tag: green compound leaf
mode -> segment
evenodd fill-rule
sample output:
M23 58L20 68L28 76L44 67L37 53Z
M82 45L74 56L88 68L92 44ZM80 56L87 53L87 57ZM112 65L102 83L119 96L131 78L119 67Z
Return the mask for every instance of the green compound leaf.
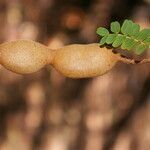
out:
M136 39L141 41L145 40L149 35L150 37L150 29L145 29L141 30L137 36L137 38Z
M116 48L117 47L118 47L122 44L125 39L125 36L121 35L117 35L112 45L112 46Z
M112 22L111 25L111 31L114 33L119 33L120 31L120 26L119 22L115 21L116 22Z
M106 39L106 43L108 44L112 44L114 41L117 35L115 34L109 34Z
M136 48L135 54L136 53L138 55L142 54L147 48L148 50L148 46L143 44L139 44Z
M103 36L110 34L109 33L109 32L106 28L100 27L99 27L96 32L98 35Z
M125 20L123 23L122 27L121 28L121 32L126 35L130 35L132 32L132 21L128 20Z
M97 34L98 34L102 37L100 41L100 45L109 44L109 45L112 44L112 47L117 48L117 47L121 47L124 50L131 50L135 49L135 53L138 55L142 54L146 49L150 48L150 29L144 29L140 31L140 26L132 21L126 19L123 23L121 27L119 23L120 22L115 21L111 23L110 28L112 33L108 33L110 32L106 29L102 27L98 28L97 30Z
M100 46L105 44L106 43L107 35L105 35L100 41Z

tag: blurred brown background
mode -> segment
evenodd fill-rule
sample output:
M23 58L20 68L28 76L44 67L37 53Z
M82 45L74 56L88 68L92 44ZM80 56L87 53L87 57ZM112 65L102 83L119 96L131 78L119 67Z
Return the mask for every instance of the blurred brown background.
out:
M0 150L150 150L150 68L149 64L131 66L133 65L117 64L109 73L97 78L89 79L72 79L66 78L48 66L36 73L24 76L16 74L6 70L0 65ZM99 39L95 32L97 27L102 26L108 27L111 21L117 20L122 23L124 19L128 18L140 24L142 28L150 28L150 0L0 0L0 42L8 41L18 39L30 39L38 41L52 48L57 48L70 43L87 43L98 42ZM144 57L150 57L150 51L147 51L140 59ZM130 57L135 57L132 53Z

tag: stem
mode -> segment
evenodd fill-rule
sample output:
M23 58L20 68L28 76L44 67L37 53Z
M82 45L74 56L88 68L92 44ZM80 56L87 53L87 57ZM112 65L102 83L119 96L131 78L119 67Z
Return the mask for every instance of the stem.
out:
M139 64L150 63L150 58L141 60L137 61L139 60L137 60L126 58L122 56L120 56L119 55L118 60L127 64Z
M141 64L146 63L150 63L150 58L146 59L145 59L140 62Z

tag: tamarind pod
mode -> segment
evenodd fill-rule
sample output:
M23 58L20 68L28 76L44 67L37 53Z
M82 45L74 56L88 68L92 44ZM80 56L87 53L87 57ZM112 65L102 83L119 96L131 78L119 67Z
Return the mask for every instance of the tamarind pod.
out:
M81 44L76 44L65 46L61 48L56 50L52 50L45 46L39 43L33 41L25 40L16 40L18 41L7 42L0 45L0 64L4 66L7 69L17 73L24 74L32 73L37 71L44 67L44 66L48 64L51 65L57 70L65 76L73 78L82 78L93 77L102 75L106 73L119 61L129 64L144 63L150 62L150 59L145 59L139 62L135 62L135 60L131 60L126 58L124 58L118 54L114 54L111 50L104 47L103 48L99 47L99 44L89 44L85 45Z
M118 55L113 53L112 50L108 50L107 48L101 48L100 49L99 44L90 44L84 45L78 44L74 44L72 45L66 46L57 50L54 57L52 61L52 66L61 73L65 76L73 78L82 78L93 77L102 75L106 73L115 65L118 60Z
M36 42L27 40L16 40L18 41L7 42L0 45L0 64L1 64L7 69L12 71L16 73L22 74L26 74L35 72L39 70L47 64L47 60L49 49L45 46Z
M14 72L22 74L26 74L35 72L39 70L47 64L50 64L59 71L59 72L68 77L77 78L92 77L101 75L105 73L113 67L117 61L116 58L117 58L115 53L114 55L111 50L107 50L106 48L100 48L98 44L91 44L85 45L77 44L66 46L62 48L55 51L51 50L47 47L43 45L33 41L25 40L16 40L18 41L7 42L0 45L0 63L6 68Z

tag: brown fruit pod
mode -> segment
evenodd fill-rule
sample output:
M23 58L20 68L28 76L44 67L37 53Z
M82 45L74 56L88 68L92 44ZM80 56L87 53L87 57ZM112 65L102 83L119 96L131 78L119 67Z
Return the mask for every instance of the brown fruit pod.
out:
M37 42L26 40L16 40L18 41L7 42L0 45L0 64L4 66L7 69L20 74L27 74L32 73L38 71L46 65L48 64L51 65L58 71L62 74L67 77L74 78L84 78L91 77L100 76L108 72L116 63L120 61L129 64L145 63L150 62L150 59L147 59L137 62L134 60L128 59L123 57L119 54L115 54L111 49L107 49L106 47L101 48L98 44L76 44L65 46L61 48L56 50L52 50L45 46Z

